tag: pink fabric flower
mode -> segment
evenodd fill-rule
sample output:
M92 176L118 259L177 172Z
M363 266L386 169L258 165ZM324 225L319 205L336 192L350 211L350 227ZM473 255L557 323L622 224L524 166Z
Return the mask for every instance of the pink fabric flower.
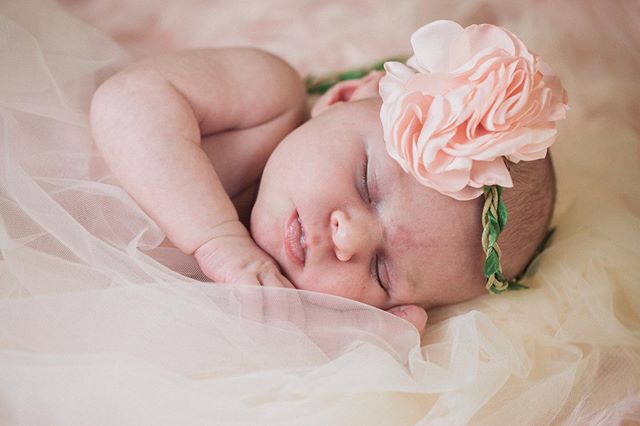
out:
M406 64L388 61L385 65L386 75L381 79L379 89L384 103L380 111L387 151L406 171L414 176L423 184L459 200L469 200L481 195L483 185L513 186L503 157L514 163L544 158L556 135L555 121L565 118L568 107L566 92L552 70L514 35L506 30L492 25L474 25L464 28L452 21L435 21L417 30L411 37L414 54Z

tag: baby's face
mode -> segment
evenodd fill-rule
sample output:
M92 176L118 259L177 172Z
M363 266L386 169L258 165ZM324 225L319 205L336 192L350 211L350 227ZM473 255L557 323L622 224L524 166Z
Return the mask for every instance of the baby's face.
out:
M368 99L338 105L312 119L289 135L275 150L267 163L251 218L251 232L257 244L278 262L283 272L297 288L342 296L384 309L403 304L416 304L426 307L463 301L484 293L482 270L483 256L480 243L480 226L481 205L479 199L466 202L457 201L421 185L386 153L379 116L380 99Z

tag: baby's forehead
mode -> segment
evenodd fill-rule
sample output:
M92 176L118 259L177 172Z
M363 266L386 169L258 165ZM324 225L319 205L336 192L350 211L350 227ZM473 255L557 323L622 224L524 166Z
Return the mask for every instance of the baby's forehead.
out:
M336 125L341 126L348 122L353 127L360 128L360 133L369 133L374 130L382 135L382 123L380 117L380 110L382 103L380 98L367 98L354 101L344 102L332 106L326 113L322 113L319 117L323 119L323 126L329 126Z
M476 287L482 288L481 255L481 200L461 201L451 198L421 184L411 175L404 171L398 163L387 153L379 115L380 101L373 98L352 103L336 108L334 118L338 124L341 119L347 120L358 129L355 143L361 143L362 136L370 156L372 170L379 185L379 203L375 207L385 227L385 251L394 264L394 269L402 281L411 282L416 293L407 297L406 303L435 304L451 303L467 299L466 295Z
M393 245L399 247L416 246L413 248L422 250L432 247L459 247L466 246L468 241L475 238L477 232L479 238L481 230L481 203L479 199L467 201L456 200L422 184L412 175L406 172L391 156L387 151L378 117L374 114L364 114L369 117L373 116L373 123L366 130L366 143L370 158L370 167L379 191L380 204L379 209L384 221L388 223L390 228L389 237Z
M388 236L396 247L403 247L423 250L430 247L440 247L444 245L448 247L464 245L466 241L475 238L475 234L481 231L480 223L481 205L478 200L460 201L444 195L419 183L416 178L403 170L387 151L379 113L382 100L372 98L339 105L327 114L327 119L321 127L333 125L338 126L347 122L355 132L351 142L357 145L364 141L370 160L370 167L380 191L380 200L379 213L392 229ZM358 163L362 160L356 156L352 159Z
M481 277L481 206L478 200L466 201L458 201L423 186L408 174L405 178L401 178L385 217L387 224L387 245L389 253L402 279L410 283L416 293L410 303L436 300L437 304L466 299L465 295L472 282L478 284Z
M475 200L467 201L461 201L450 198L420 184L412 176L405 174L394 181L387 180L389 187L387 191L390 195L388 219L393 230L394 241L400 242L404 240L413 242L419 248L431 245L444 246L464 246L468 240L474 238L474 234L481 231L480 222L481 206Z

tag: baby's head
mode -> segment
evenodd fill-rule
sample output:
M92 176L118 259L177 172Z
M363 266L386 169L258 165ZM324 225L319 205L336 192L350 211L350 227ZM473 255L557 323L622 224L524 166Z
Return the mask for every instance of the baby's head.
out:
M464 108L478 101L467 93L464 103L457 106L468 117L462 125L428 130L439 111L451 111L451 105L438 109L428 107L435 105L434 96L427 100L429 87L414 91L419 99L394 111L393 85L405 90L413 84L412 75L423 77L420 73L392 65L378 95L378 83L382 74L373 74L363 80L341 84L319 100L312 119L294 131L276 148L265 167L258 196L251 216L251 231L255 241L279 263L283 271L298 288L343 296L385 309L396 306L416 304L426 308L468 300L486 292L483 270L486 256L481 243L483 203L482 186L499 184L505 188L501 198L508 209L508 223L498 239L502 250L502 273L509 280L522 272L547 232L554 205L555 181L550 157L541 154L541 146L529 143L538 127L512 126L503 133L515 140L521 149L510 154L517 164L505 161L501 154L490 158L497 127L506 126L498 115L509 117L510 111L491 111L494 121L488 124L481 118L470 136L468 123L476 118ZM518 62L509 84L503 87L509 96L524 79L517 72ZM480 162L466 160L454 152L471 148L479 152ZM449 92L462 84L451 83L440 73L438 84ZM549 93L544 105L524 104L527 111L555 106ZM519 101L512 96L501 101L512 105ZM542 140L545 155L551 142ZM472 144L478 141L485 143L480 150ZM465 150L465 156L476 159L475 154ZM535 84L547 82L535 75ZM439 144L439 149L429 153L430 147ZM388 120L397 112L400 118ZM425 84L433 88L432 79ZM565 111L558 107L557 116Z
M284 272L298 288L344 296L385 309L402 304L417 304L426 307L459 302L486 293L483 271L484 254L480 243L482 199L459 201L421 184L411 175L406 173L386 152L379 116L381 99L371 98L339 104L315 117L289 135L277 148L267 163L251 220L251 229L256 242L278 262ZM503 254L503 270L507 276L514 277L522 271L546 233L553 209L555 185L551 163L549 158L512 165L513 188L504 189L503 198L509 212L509 223L500 238Z

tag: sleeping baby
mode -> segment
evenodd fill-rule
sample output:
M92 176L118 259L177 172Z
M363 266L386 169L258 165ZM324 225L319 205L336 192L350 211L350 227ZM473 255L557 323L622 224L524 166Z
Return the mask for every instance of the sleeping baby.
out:
M302 79L285 61L258 49L237 48L184 51L147 58L110 77L93 95L90 123L96 144L120 183L165 232L168 243L195 257L203 273L216 282L295 288L342 296L384 309L423 329L430 307L464 301L482 294L524 287L517 281L547 234L554 206L555 180L548 148L556 138L556 121L566 117L566 93L550 68L512 33L493 25L475 25L465 28L449 21L437 21L420 28L411 38L414 54L406 63L386 62L384 72L375 71L360 79L338 83L319 99L309 115L306 106L306 92Z

